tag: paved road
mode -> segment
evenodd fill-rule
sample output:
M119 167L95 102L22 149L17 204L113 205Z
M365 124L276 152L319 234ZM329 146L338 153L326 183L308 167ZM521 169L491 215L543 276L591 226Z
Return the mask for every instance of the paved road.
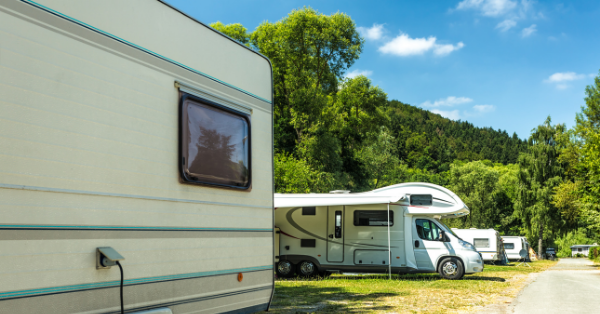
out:
M598 308L600 300L600 271L596 270L589 265L593 264L588 259L561 259L557 265L549 270L538 275L536 280L523 289L516 299L509 307L509 313L511 312L519 314L524 313L542 313L546 314L555 313L598 313Z

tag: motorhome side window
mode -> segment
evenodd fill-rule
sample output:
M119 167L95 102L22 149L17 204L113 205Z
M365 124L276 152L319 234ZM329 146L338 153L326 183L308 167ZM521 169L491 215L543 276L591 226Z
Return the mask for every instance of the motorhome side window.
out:
M246 189L250 188L251 178L250 133L250 117L244 114L219 105L215 103L185 94L181 98L181 128L180 132L181 146L181 171L182 178L185 182Z
M504 248L507 249L514 249L514 243L504 243Z
M429 220L423 219L416 219L416 230L419 237L424 240L435 241L441 240L441 231L439 227L434 223Z
M377 211L373 210L358 210L354 212L354 226L388 226L388 211L384 210ZM393 215L393 211L389 211L389 225L392 226L394 221Z

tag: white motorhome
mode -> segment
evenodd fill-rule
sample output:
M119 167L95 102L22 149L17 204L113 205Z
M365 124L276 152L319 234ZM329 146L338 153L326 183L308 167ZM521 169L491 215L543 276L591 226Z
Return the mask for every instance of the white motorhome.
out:
M474 228L468 229L459 229L453 228L454 233L466 241L474 245L477 251L481 254L484 261L493 262L497 262L502 261L503 257L502 239L497 231L493 229L478 229Z
M92 1L66 0L4 0L0 2L0 313L116 313L121 311L120 289L127 313L152 310L156 313L184 313L253 312L267 309L273 294L272 72L268 59L159 0L114 0Z
M524 249L529 256L529 245L525 237L519 236L502 236L503 244L505 250L507 255L508 259L514 261L521 259L520 251Z
M458 238L440 219L461 217L470 213L467 206L452 192L442 187L426 183L404 183L362 193L306 194L275 194L275 222L279 238L275 258L277 275L284 277L292 276L295 272L303 277L328 272L399 273L437 272L447 279L459 279L465 274L481 272L484 266L480 255L471 244Z

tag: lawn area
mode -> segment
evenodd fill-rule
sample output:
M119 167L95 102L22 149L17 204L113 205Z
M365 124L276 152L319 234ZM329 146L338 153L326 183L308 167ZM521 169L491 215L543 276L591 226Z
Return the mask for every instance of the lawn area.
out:
M436 274L393 275L391 282L386 275L333 275L327 278L304 279L300 278L275 280L275 295L270 312L279 313L328 312L387 312L410 313L418 312L435 313L453 313L477 310L490 303L512 299L525 284L530 273L543 271L557 263L552 261L538 261L530 263L531 267L516 267L516 263L512 263L508 266L496 266L486 265L483 273L467 275L461 280L454 281L442 279Z

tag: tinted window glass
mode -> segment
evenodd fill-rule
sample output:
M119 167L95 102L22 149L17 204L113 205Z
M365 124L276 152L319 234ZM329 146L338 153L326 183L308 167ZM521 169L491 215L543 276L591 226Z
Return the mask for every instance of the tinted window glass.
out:
M388 226L388 211L354 211L354 226ZM389 211L390 226L393 226L393 211Z
M246 188L250 186L250 149L249 120L242 113L238 114L220 107L212 105L199 99L186 98L182 105L182 150L184 179L187 181Z
M303 207L302 210L302 215L316 215L316 207Z
M507 249L514 249L514 243L504 243L504 248Z
M416 219L416 230L419 237L424 240L435 241L441 241L441 231L439 227L434 223L429 220L423 219Z

